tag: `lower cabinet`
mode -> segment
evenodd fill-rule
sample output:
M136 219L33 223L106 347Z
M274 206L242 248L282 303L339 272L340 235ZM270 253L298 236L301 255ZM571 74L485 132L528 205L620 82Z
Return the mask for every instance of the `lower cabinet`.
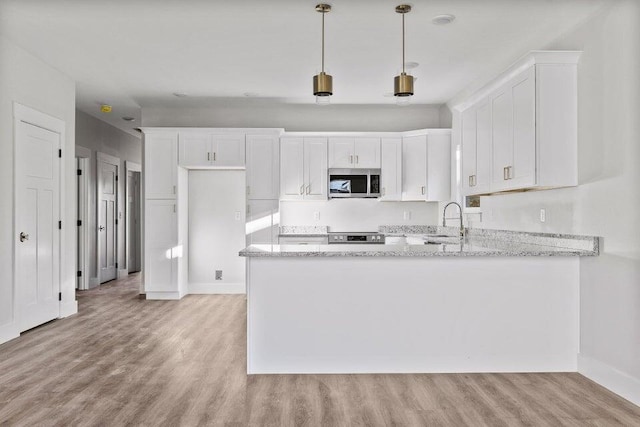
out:
M246 228L246 241L247 245L256 244L278 244L279 222L279 200L249 200L247 203Z
M178 279L178 260L182 256L177 237L177 204L175 200L149 200L145 200L145 251L144 288L149 299L170 299L179 298Z

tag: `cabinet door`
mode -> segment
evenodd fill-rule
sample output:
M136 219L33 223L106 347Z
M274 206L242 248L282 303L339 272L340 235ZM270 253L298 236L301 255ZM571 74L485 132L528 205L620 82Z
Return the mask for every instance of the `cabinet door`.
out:
M144 158L143 171L145 199L176 199L178 138L177 133L162 133L154 134L145 134L144 141Z
M279 141L277 136L266 136L248 135L246 139L246 165L247 187L247 196L249 200L264 199L278 199L279 195Z
M381 168L381 145L380 138L355 138L354 147L355 158L354 159L355 167L360 168Z
M210 134L206 133L193 133L181 132L179 135L179 162L180 166L187 167L210 166L212 158L212 139Z
M387 201L396 201L401 200L402 196L402 138L383 138L381 144L381 196L380 200Z
M473 181L474 185L471 194L480 194L489 192L491 183L492 140L491 129L491 111L489 102L486 101L477 106L476 111L476 175Z
M177 267L177 259L179 252L177 245L177 226L176 201L170 200L145 200L145 252L144 287L146 292L178 292Z
M451 191L451 135L448 131L447 133L433 133L428 135L427 148L427 201L444 201L450 199Z
M512 168L509 172L509 188L518 188L536 185L536 159L535 108L535 71L532 67L515 79L512 88L513 110L513 155Z
M246 231L247 245L256 244L277 244L279 231L279 204L278 200L250 200L247 206L247 216Z
M477 136L476 107L471 107L462 112L461 118L462 152L462 191L464 195L474 194L474 182L477 178Z
M245 134L240 135L213 135L212 140L213 154L212 165L219 167L245 167Z
M513 156L513 104L511 88L509 86L504 88L491 99L492 121L492 155L493 159L492 164L492 177L491 190L505 190L508 186L508 168L512 166Z
M327 178L327 138L304 138L304 163L305 189L304 200L327 200Z
M298 200L303 198L305 187L304 164L304 144L302 138L282 138L280 141L280 197L284 200Z
M329 145L329 155L328 168L351 168L355 167L354 144L354 138L330 138L328 143Z
M402 155L403 163L402 169L403 173L402 192L402 200L407 201L415 201L426 200L427 155L427 135L407 137L403 138L403 151Z

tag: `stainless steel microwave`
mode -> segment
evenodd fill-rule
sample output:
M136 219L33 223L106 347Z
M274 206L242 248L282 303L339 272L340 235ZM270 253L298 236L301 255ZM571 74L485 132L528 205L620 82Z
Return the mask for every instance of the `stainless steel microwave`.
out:
M329 198L380 198L381 173L381 169L329 169L328 183L329 187L328 192Z

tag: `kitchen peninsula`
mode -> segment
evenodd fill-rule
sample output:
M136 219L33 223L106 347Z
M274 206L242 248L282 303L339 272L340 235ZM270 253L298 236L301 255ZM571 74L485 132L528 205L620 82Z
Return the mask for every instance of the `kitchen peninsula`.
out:
M455 237L456 228L434 228L423 234L407 234L414 244L382 245L252 245L239 253L247 258L248 373L334 373L473 372L544 372L576 370L579 338L579 274L578 257L598 255L598 238L470 229L462 242ZM402 229L380 228L387 234L400 234ZM446 237L429 237L435 235L450 234Z

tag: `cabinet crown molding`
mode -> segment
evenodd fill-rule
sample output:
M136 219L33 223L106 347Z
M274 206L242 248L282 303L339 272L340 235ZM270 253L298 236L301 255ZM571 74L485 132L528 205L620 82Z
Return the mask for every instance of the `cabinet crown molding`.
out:
M452 100L449 104L452 110L460 112L475 104L528 68L534 65L576 65L579 61L582 51L547 51L538 50L531 51L522 57L498 75L490 80L470 95L460 95Z

